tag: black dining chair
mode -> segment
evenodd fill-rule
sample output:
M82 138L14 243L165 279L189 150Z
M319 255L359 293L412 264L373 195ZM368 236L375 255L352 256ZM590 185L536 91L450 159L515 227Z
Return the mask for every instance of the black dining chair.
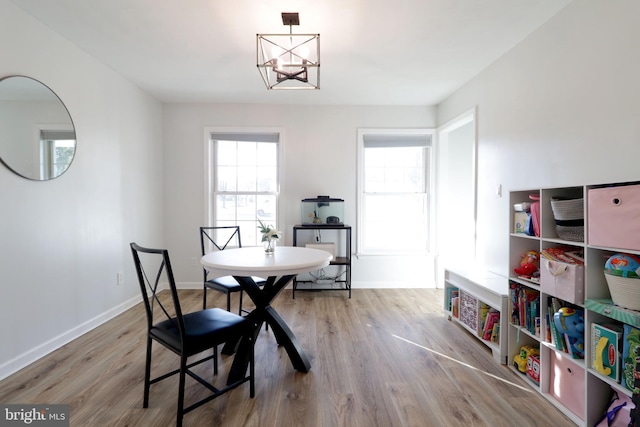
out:
M215 227L200 227L201 252L203 256L212 251L220 251L229 248L241 248L240 226L217 226ZM226 294L227 304L227 311L231 311L231 293L239 293L239 305L238 314L241 315L248 312L242 309L243 292L241 287L237 281L231 276L225 276L209 279L209 271L203 268L203 309L207 308L207 290L211 289ZM253 277L254 281L259 285L266 283L264 278Z
M246 318L219 308L207 309L184 314L182 311L167 249L154 249L141 247L135 243L130 244L146 313L147 338L143 407L147 408L149 403L150 385L159 382L178 373L179 377L177 416L177 427L181 426L184 415L219 396L246 382L250 383L250 397L255 397L254 368L254 325ZM244 373L234 382L218 388L194 372L191 368L213 359L213 377L218 374L217 346L228 341L238 341L242 336L249 341L249 374ZM151 378L151 361L153 340L180 356L180 368ZM211 391L207 396L185 408L184 404L185 382L187 374ZM197 360L188 363L188 358L198 355ZM165 281L168 285L168 292L162 292Z

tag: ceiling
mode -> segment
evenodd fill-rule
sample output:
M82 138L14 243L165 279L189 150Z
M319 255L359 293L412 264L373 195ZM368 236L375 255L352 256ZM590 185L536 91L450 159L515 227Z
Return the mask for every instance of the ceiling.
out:
M566 6L570 0L194 0L12 0L10 1L159 100L165 102L190 102L337 105L436 105L458 89ZM256 33L289 33L289 27L282 24L281 12L300 12L300 25L293 27L293 33L320 33L321 57L320 91L267 91L256 67Z

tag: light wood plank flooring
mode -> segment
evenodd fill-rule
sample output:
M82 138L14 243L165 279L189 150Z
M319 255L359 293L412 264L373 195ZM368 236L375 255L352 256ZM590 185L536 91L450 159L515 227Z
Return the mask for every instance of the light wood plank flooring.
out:
M355 289L351 300L345 292L299 292L292 300L290 290L286 290L276 299L274 306L296 334L311 360L312 368L306 375L293 369L284 349L278 347L272 333L263 329L256 345L256 397L250 400L248 383L186 415L184 426L344 427L435 426L574 426L571 422L509 369L496 363L488 350L461 328L446 319L442 311L443 291L433 289L369 290ZM152 386L149 409L142 409L145 336L143 306L139 305L4 380L0 384L0 403L64 403L70 405L71 426L175 426L177 380L170 379ZM177 367L177 356L154 344L154 371ZM186 311L199 309L201 302L201 291L180 291ZM187 402L204 393L202 386L188 380ZM232 359L223 355L218 385L223 382ZM211 292L213 305L224 306L223 299ZM201 369L211 369L210 363Z

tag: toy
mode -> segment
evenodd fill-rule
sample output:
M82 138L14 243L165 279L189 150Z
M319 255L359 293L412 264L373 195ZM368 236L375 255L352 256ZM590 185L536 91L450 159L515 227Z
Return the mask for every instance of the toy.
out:
M638 278L640 269L640 258L634 255L618 253L610 257L605 264L605 272L608 274L631 278Z
M538 354L530 354L527 358L526 374L530 379L539 384L540 374L540 359Z
M558 332L564 336L567 343L567 351L571 354L573 358L580 359L584 358L584 318L582 310L568 307L562 307L554 315L554 323Z
M531 250L522 255L521 258L520 266L514 269L515 273L526 278L539 277L539 259L540 257L538 252L534 250Z
M527 367L528 359L530 355L539 356L539 349L530 345L525 345L520 348L520 353L514 357L514 367L523 373L527 373Z

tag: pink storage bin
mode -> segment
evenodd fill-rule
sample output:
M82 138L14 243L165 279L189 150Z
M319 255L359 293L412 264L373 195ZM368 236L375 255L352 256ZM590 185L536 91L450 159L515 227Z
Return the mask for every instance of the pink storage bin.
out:
M540 265L540 283L541 291L566 301L577 304L584 304L584 265L569 264L557 261L553 261L545 258L541 258Z
M571 362L568 355L564 356L552 350L550 356L550 372L549 391L550 395L583 421L585 418L585 372L583 368Z
M638 219L640 215L640 185L621 186L593 189L588 190L588 245L634 250L640 250L640 223Z

